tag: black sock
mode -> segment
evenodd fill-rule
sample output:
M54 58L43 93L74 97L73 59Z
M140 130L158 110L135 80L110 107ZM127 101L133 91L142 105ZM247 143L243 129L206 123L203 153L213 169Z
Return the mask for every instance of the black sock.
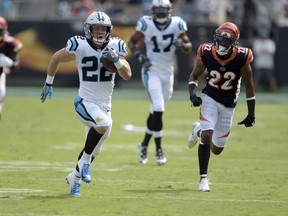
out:
M146 132L143 140L141 144L143 146L149 147L148 146L149 142L152 136L152 134L149 134ZM147 119L146 124L147 128L151 131L153 131L153 127L152 122L153 114L150 113Z
M163 125L162 118L163 112L154 112L153 115L152 122L154 130L154 132L158 132L162 131ZM162 137L157 137L156 139L154 136L154 139L156 147L156 153L160 148L161 150L161 145Z
M162 137L157 137L159 138L154 138L154 139L156 146L156 152L158 152L158 149L161 149L161 143Z
M145 133L144 139L141 144L143 146L149 147L148 146L149 142L152 136L152 134L149 134Z
M91 127L88 133L85 144L84 148L80 153L78 157L78 161L80 160L83 154L83 151L88 154L92 154L93 151L97 145L99 141L103 135L104 134L100 134L92 127ZM79 168L77 163L76 168L76 169L79 173ZM93 156L91 162L95 159L94 158Z
M93 151L96 146L103 135L104 134L99 134L94 128L90 128L90 129L87 136L84 149L85 153L90 154L92 154Z
M200 175L207 175L208 171L208 167L210 156L210 145L207 145L199 144L198 151L198 157L199 165Z

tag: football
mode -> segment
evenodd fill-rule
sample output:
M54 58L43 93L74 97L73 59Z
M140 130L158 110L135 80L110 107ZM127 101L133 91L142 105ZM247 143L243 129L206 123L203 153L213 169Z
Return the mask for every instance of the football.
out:
M117 72L117 68L115 66L113 62L105 58L102 58L102 63L106 70L113 73Z

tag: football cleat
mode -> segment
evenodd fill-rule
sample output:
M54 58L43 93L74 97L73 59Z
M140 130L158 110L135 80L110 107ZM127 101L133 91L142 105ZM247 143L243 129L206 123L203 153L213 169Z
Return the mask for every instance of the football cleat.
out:
M80 190L81 182L76 182L75 180L76 178L73 173L71 173L67 175L66 180L67 184L71 185L70 186L70 195L75 196L79 196L80 194Z
M81 171L81 177L84 182L89 183L91 182L90 168L90 164L84 164Z
M192 130L192 135L189 136L188 141L188 148L190 148L190 149L194 147L197 143L197 142L199 139L198 135L197 134L197 133L199 130L200 123L199 122L195 122L193 125Z
M141 143L138 145L139 153L139 157L138 159L140 163L145 164L148 162L147 153L147 148L146 146L142 146Z
M158 165L163 165L167 162L167 158L165 157L163 152L162 149L158 149L156 153L156 161Z
M199 187L199 191L202 192L208 192L210 191L209 182L207 177L201 177L200 180Z

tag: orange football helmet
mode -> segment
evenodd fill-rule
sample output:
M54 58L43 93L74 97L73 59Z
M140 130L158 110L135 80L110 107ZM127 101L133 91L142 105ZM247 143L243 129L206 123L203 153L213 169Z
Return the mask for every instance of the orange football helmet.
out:
M222 24L216 29L214 36L214 43L216 47L216 50L219 55L226 55L230 53L232 51L233 47L237 45L240 37L240 31L238 27L234 23L230 22L226 22Z

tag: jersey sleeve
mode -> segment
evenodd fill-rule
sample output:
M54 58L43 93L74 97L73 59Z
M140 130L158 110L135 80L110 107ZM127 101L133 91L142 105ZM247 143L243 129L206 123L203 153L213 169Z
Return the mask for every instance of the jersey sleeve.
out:
M125 41L120 38L116 37L115 37L111 38L111 39L108 45L108 46L112 48L120 55L126 57L127 53L128 54L126 45Z
M245 54L246 60L246 64L250 64L254 59L253 53L251 49L247 48L246 47L247 50Z
M142 17L137 21L136 28L137 31L144 32L146 31L148 26L146 20L145 22L146 17L144 16Z
M202 58L203 56L204 48L204 44L200 44L197 51L197 59L202 62L203 62Z
M75 54L77 49L79 45L78 41L77 40L76 36L69 38L66 44L65 50L69 53L71 54Z
M187 24L183 19L179 17L179 22L178 26L181 33L183 33L187 31L188 29Z

